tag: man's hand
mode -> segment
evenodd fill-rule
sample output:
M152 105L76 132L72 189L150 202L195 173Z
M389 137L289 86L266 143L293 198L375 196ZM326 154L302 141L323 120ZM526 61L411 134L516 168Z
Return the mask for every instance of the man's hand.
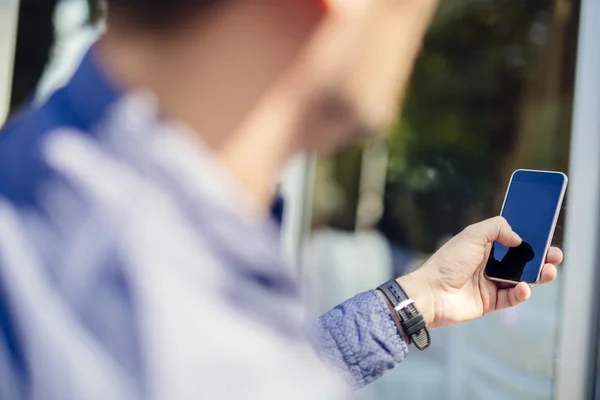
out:
M520 246L522 240L511 228L504 218L497 217L468 227L462 232L453 238L416 271L397 280L412 298L427 322L428 328L432 328L466 322L483 316L491 312L518 305L530 298L531 290L527 283L521 282L515 287L507 289L500 289L483 275L494 240L508 247ZM553 281L557 274L556 265L562 263L563 255L561 250L553 247L549 250L541 276L541 284Z

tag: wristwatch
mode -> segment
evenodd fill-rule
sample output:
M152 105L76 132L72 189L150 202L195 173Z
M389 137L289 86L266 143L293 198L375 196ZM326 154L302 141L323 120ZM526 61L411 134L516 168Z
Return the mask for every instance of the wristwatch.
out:
M421 352L430 346L431 340L429 332L426 327L425 321L422 315L415 306L414 302L406 293L398 282L392 279L376 288L387 298L394 308L398 315L402 329L409 339L409 344L413 343Z

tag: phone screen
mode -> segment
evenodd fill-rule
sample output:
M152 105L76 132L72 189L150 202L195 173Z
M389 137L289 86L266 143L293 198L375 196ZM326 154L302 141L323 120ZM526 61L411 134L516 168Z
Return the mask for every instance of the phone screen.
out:
M486 276L514 282L536 283L541 269L544 263L549 242L553 233L556 216L560 209L566 178L563 174L550 172L526 171L517 171L513 176L506 197L502 212L502 216L508 221L514 231L524 240L520 246L513 248L508 248L498 243L494 243L486 269Z

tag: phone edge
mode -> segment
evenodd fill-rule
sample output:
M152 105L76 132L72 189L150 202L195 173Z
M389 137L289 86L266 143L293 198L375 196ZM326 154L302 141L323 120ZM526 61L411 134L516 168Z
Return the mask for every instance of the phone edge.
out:
M510 188L512 185L515 174L519 172L534 172L558 174L563 177L563 182L557 208L556 209L547 243L544 250L544 257L540 266L539 266L537 279L532 283L527 282L530 287L534 287L540 284L541 279L541 275L547 254L551 245L560 213L563 207L563 203L569 180L568 176L565 173L558 171L538 170L524 169L516 169L511 175L508 187L505 194L501 210L500 215L503 213ZM484 277L491 281L499 283L508 284L515 287L519 282L497 278L494 278L487 275L487 261L484 270ZM490 258L492 255L490 252Z

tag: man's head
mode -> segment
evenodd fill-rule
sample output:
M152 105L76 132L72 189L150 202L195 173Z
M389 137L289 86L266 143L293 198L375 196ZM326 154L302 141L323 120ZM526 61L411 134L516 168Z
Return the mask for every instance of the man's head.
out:
M273 157L270 168L280 167L292 154L302 150L330 150L359 136L382 130L395 117L399 94L405 87L424 33L439 0L107 0L109 29L104 47L118 49L106 57L125 81L138 86L150 86L157 94L166 114L186 122L223 156L237 163L252 150L257 162L267 163Z
M123 18L124 22L129 24L136 29L144 29L155 30L176 28L187 18L193 19L198 15L205 13L213 6L223 4L225 0L181 0L165 1L151 0L147 1L143 0L106 0L109 4L112 14Z
M198 52L210 47L209 40L222 41L220 54L211 53L212 62L221 62L226 69L229 62L240 62L239 70L250 87L257 78L263 85L260 95L266 96L277 84L287 87L289 97L302 108L306 124L302 124L307 131L298 133L313 138L308 141L309 145L327 147L357 133L366 133L383 128L394 115L397 97L405 85L425 29L437 0L155 0L108 0L110 20L121 27L173 38L175 32L187 32L189 42L198 34ZM231 54L258 47L263 47L255 56L261 59L252 59L252 54ZM227 93L235 104L236 91L247 91L243 86ZM238 46L224 47L236 40ZM270 71L271 77L265 77L265 71ZM212 28L198 29L203 25ZM320 129L328 131L332 138Z

